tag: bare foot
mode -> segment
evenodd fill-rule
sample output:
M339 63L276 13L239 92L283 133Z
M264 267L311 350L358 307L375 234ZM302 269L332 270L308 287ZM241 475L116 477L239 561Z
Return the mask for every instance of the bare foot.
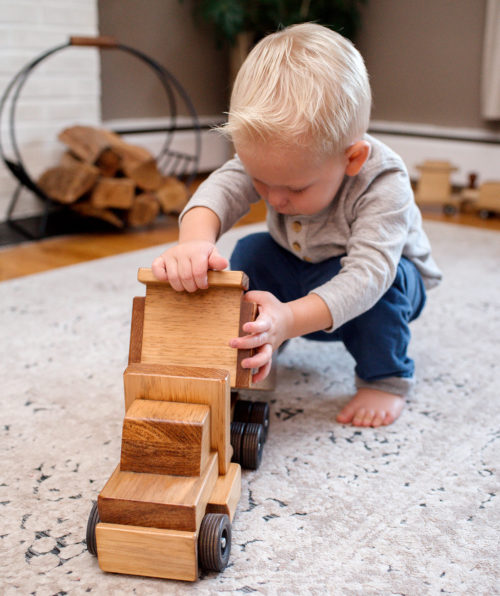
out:
M360 388L356 394L337 416L337 421L344 424L350 423L354 426L369 427L377 427L393 423L400 415L404 405L404 398L398 395L393 394L369 388Z

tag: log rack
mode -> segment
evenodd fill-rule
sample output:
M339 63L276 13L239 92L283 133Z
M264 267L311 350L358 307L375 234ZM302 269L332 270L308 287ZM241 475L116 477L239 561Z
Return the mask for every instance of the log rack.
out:
M93 48L106 51L115 50L127 53L141 61L154 72L163 87L168 108L169 118L169 125L155 130L166 134L166 138L156 158L159 170L166 176L175 176L188 185L197 175L201 149L201 130L197 114L190 98L178 80L165 68L152 58L137 49L120 43L115 38L103 36L93 37L71 36L67 42L45 51L30 62L17 73L8 85L0 100L0 155L7 168L18 181L7 210L7 225L29 239L40 239L46 236L48 220L51 212L67 208L55 202L42 190L29 173L21 153L16 133L16 108L22 90L31 73L44 61L55 54L72 47ZM44 207L38 229L35 233L23 226L13 215L23 189L29 190L42 201ZM186 152L175 151L171 146L177 128L177 111L178 101L182 102L188 113L191 120L191 129L195 134L192 151Z

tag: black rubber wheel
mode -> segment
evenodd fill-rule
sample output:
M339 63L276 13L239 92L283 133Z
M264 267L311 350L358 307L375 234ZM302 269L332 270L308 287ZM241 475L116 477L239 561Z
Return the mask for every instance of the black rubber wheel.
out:
M250 415L249 422L256 423L262 425L263 429L263 434L262 439L264 443L267 439L268 432L270 421L270 409L268 403L258 401L253 403Z
M233 420L239 422L251 422L250 418L253 405L253 402L246 400L238 399L235 405L233 417Z
M231 444L233 448L233 452L232 461L236 463L241 463L241 454L243 437L246 425L245 422L232 421L230 429L230 438Z
M443 211L445 215L455 215L457 212L457 208L455 205L449 204L445 204L443 207Z
M485 220L489 219L490 215L490 211L486 209L480 209L478 213L478 214L481 219Z
M100 521L99 513L98 511L97 502L94 502L93 506L90 513L87 525L86 536L86 540L87 548L88 552L92 555L97 556L96 531L95 533L96 526Z
M256 470L260 465L262 457L262 453L264 444L263 437L263 426L255 423L247 423L244 430L241 448L241 455L240 462L242 467L246 469Z
M208 571L223 571L228 564L231 547L231 523L227 514L208 513L204 517L201 523L198 542L199 552L199 562L201 567Z

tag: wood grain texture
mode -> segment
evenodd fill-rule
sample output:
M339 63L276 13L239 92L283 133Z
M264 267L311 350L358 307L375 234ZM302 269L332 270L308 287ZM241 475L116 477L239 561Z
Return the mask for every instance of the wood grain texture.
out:
M133 402L124 419L122 436L120 470L156 474L167 474L183 476L197 476L201 475L208 461L210 453L210 408L205 405L137 399Z
M134 185L133 181L125 178L116 178L102 177L96 184L92 190L90 201L91 205L95 207L129 209L132 205L134 197Z
M58 166L50 168L43 173L38 180L38 185L47 196L55 200L64 204L68 204L73 203L89 191L90 191L98 179L99 171L96 167L86 163L81 162L66 166Z
M129 365L124 374L125 405L126 411L135 399L149 399L209 405L211 413L211 449L217 451L219 455L219 474L226 474L232 455L232 448L230 442L230 394L229 373L225 370L196 367L156 365L137 363Z
M103 523L99 523L96 527L96 537L99 567L104 571L144 576L191 581L195 581L198 577L197 536L195 532L178 531Z
M239 287L215 287L189 294L175 291L166 284L147 284L141 358L143 363L208 367L229 370L232 387L236 385L237 371L237 350L229 346L229 341L239 335L240 306L242 291Z
M236 373L235 388L248 388L252 386L252 370L243 368L241 365L242 360L249 357L253 354L254 350L237 350L237 360ZM240 319L238 336L242 336L244 333L242 329L243 325L247 322L255 320L257 313L257 304L244 301L244 296L242 296L240 310Z
M206 513L224 513L228 515L231 521L233 520L239 500L241 496L241 468L239 464L231 463L227 474L223 476L219 476L214 489L207 505Z
M143 324L144 319L145 297L134 297L133 301L131 323L131 327L129 349L129 356L128 363L140 363L142 348Z
M204 472L200 477L188 477L168 475L148 474L122 471L117 467L98 497L98 508L101 522L187 531L197 531L200 525L218 476L218 456L213 451Z
M249 281L247 275L241 271L208 271L208 281L209 287L229 287L239 288L243 290L247 290L249 286ZM156 284L169 286L168 282L159 282L154 276L150 268L140 268L138 272L138 281L147 284Z

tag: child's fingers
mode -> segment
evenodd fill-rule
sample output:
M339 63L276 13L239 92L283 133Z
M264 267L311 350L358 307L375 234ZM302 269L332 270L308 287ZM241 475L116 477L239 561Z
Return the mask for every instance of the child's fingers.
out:
M233 338L229 343L230 346L237 349L254 349L259 347L269 342L269 337L267 331L262 333L242 336L243 337Z
M198 287L197 283L193 274L193 267L191 259L186 260L178 261L178 268L179 280L182 285L183 289L191 293L196 291Z
M225 269L229 266L229 262L226 258L219 254L218 250L214 247L212 251L209 256L208 263L208 268L219 271Z
M160 281L167 281L167 276L166 265L164 260L162 256L155 258L152 264L152 270L154 277Z
M175 258L165 259L166 271L168 272L167 279L170 284L174 290L178 291L182 291L184 289L182 284L179 278L177 262Z
M272 357L272 348L271 344L265 344L258 349L257 353L251 357L243 359L241 363L243 368L254 368L259 369L266 364L271 361Z
M192 259L192 270L193 278L197 288L202 289L208 288L208 265L206 257L203 255L201 255Z
M256 334L266 332L270 330L272 325L271 319L266 313L261 313L254 321L248 322L243 325L242 329L245 333L252 334Z
M270 361L267 363L256 372L252 377L252 382L255 383L264 379L267 377L271 369L272 362Z

